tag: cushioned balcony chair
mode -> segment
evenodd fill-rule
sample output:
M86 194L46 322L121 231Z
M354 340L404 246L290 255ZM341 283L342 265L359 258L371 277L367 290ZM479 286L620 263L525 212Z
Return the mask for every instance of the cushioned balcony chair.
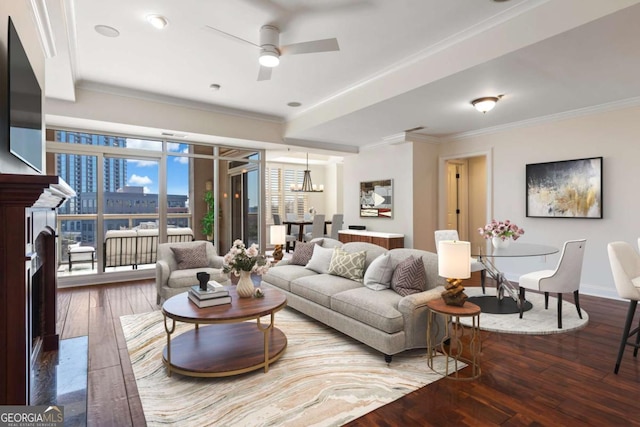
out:
M627 345L634 348L633 356L637 357L639 346L640 348L640 323L635 329L631 330L632 324L638 301L640 300L640 255L635 251L631 245L626 242L611 242L607 247L609 259L614 281L619 296L630 301L623 333L615 366L614 373L618 373L624 351ZM635 335L635 340L631 339Z
M156 272L157 304L160 305L161 301L183 292L187 292L190 287L199 283L196 276L197 272L205 272L210 274L210 280L214 280L223 285L230 285L229 275L222 272L223 262L223 257L216 254L215 248L210 241L192 241L190 242L168 243L159 244L157 252Z
M437 254L439 242L442 240L459 240L458 230L436 230L434 234L435 238L436 252ZM481 285L483 294L485 293L486 267L481 262L474 258L470 258L471 266L471 272L475 272L479 271L481 274Z
M519 294L520 318L523 318L523 314L526 289L534 290L544 292L545 298L545 309L548 309L548 300L550 292L557 293L557 309L558 329L562 329L562 293L573 292L575 305L579 316L582 320L582 316L579 303L579 290L584 253L586 245L586 239L571 240L564 243L563 249L557 266L555 270L543 270L533 272L520 276L519 283Z
M295 243L297 240L297 236L296 236L292 234L288 234L287 236L286 234L286 252L289 252L292 245L294 250L295 248ZM280 215L278 214L273 214L274 225L282 225L282 221Z

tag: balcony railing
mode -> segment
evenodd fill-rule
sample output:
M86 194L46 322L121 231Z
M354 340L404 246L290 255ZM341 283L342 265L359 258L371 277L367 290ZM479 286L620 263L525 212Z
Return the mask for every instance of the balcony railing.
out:
M58 262L58 273L74 273L69 271L69 258L68 251L69 245L80 243L80 247L91 247L95 249L95 261L91 267L91 257L82 258L83 265L73 263L72 269L79 274L88 274L97 273L98 267L103 265L103 260L98 258L98 248L103 247L105 236L97 236L98 215L94 214L72 215L59 214L57 218L57 230L59 230L59 236L57 240ZM110 230L122 230L158 228L158 214L104 214L102 217L104 233ZM193 216L189 213L168 213L167 218L168 227L191 227ZM107 271L114 270L108 267Z

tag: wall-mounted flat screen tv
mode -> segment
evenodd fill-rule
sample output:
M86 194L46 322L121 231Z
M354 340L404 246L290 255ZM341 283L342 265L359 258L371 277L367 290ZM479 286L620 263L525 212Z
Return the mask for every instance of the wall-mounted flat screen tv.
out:
M42 162L43 142L42 117L42 91L17 32L9 17L8 46L9 125L9 146L10 152L37 171L42 172L43 166Z

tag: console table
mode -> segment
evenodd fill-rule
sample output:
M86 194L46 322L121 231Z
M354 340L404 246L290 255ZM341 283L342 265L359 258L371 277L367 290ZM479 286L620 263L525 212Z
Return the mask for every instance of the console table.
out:
M342 243L355 242L365 242L375 244L389 250L397 248L404 248L404 234L379 232L362 230L339 230L339 239Z

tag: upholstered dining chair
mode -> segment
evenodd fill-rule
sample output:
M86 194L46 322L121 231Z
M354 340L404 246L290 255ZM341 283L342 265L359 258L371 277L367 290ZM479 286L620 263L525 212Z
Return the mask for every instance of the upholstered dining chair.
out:
M313 239L322 237L324 236L325 214L316 214L313 219L312 231L305 234L305 241L309 242Z
M640 255L635 251L631 245L626 242L617 241L608 244L607 249L611 268L615 285L619 296L630 301L622 337L614 370L614 374L618 373L624 351L627 345L634 348L634 357L637 357L639 346L640 348L640 322L637 328L631 330L632 324L638 301L640 300ZM636 336L635 342L631 339L634 335Z
M562 329L562 293L573 292L575 305L580 319L582 318L579 302L579 289L585 248L586 246L586 239L580 239L578 240L571 240L564 243L562 252L557 266L555 270L542 270L533 272L520 276L519 283L519 296L520 318L523 318L526 289L534 290L544 292L545 300L545 309L548 309L549 292L557 293L557 313L558 329Z
M329 234L324 235L324 237L328 237L333 239L335 240L339 240L339 230L342 228L343 224L343 219L344 215L342 214L335 214L332 216L331 227L331 233Z
M440 241L445 240L460 240L459 237L458 230L436 230L434 234L435 238L436 252L438 251L438 246ZM481 274L481 284L483 295L485 292L486 268L481 262L474 258L471 258L471 272L475 272L479 271Z
M287 254L290 250L292 242L293 244L293 249L295 249L295 243L297 240L297 236L296 236L292 234L287 234L286 237L286 250ZM273 214L274 225L282 225L282 221L280 215L278 214Z

